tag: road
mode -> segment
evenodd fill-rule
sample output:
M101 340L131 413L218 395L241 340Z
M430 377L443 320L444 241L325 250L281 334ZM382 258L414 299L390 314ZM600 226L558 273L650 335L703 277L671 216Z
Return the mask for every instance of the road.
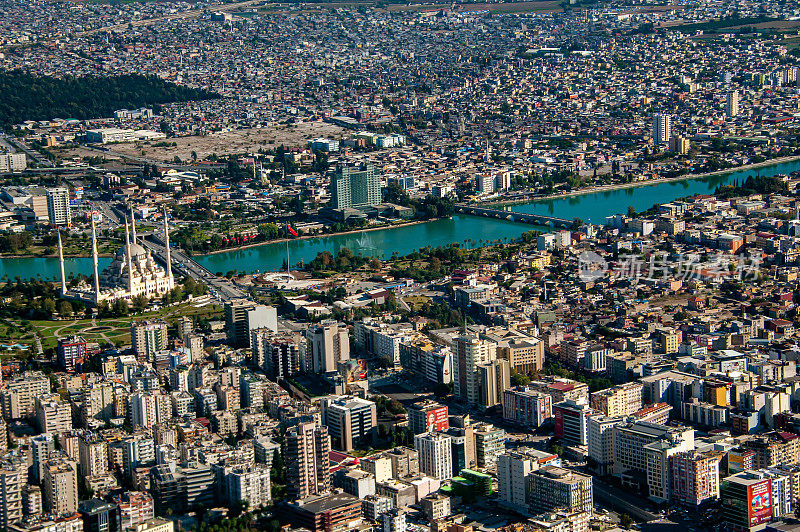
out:
M52 162L39 153L29 148L22 142L18 140L14 137L8 134L0 133L0 137L7 143L12 145L17 149L25 153L37 163L39 167L46 168L52 168L53 166Z
M627 513L635 519L639 521L653 521L660 517L646 510L627 498L623 498L625 493L605 483L596 477L593 477L593 494L596 501L604 503L610 507L621 511Z
M205 283L223 303L240 298L246 298L247 294L236 287L230 280L218 277L208 270L200 265L184 252L177 248L172 248L170 252L173 272L178 274L190 276L196 280ZM165 249L162 238L156 233L144 234L141 240L143 245L152 251L153 256L163 264L166 264Z
M125 30L131 26L136 27L145 26L154 23L169 20L191 19L200 16L206 9L198 9L196 10L188 10L180 13L140 20L119 24L100 27L77 34L80 35L91 35L103 32ZM214 6L214 11L226 12L235 10L241 7L245 7L259 2L262 0L248 0L248 1L225 5Z

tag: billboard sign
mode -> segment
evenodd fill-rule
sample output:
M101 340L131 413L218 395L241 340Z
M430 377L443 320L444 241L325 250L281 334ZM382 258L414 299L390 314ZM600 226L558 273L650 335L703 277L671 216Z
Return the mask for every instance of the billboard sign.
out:
M766 479L759 482L749 485L747 489L748 499L748 515L750 528L771 520L772 514L771 479Z

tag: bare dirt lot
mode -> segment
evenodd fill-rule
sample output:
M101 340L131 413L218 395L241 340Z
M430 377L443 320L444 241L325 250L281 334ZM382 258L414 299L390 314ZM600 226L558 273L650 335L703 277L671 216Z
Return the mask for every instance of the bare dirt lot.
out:
M196 153L197 159L201 160L213 154L218 156L259 152L260 147L266 150L275 148L282 144L288 148L307 145L308 140L319 137L341 138L347 131L338 126L322 122L305 122L291 125L278 125L264 128L236 130L199 136L169 138L161 141L126 143L108 145L109 149L117 153L133 157L144 157L158 161L171 162L177 157L184 161L192 161L192 152ZM65 156L78 157L98 154L77 148Z

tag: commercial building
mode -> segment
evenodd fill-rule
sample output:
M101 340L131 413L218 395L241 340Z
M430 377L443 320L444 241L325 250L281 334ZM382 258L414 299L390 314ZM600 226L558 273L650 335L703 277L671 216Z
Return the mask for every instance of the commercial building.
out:
M373 206L381 203L380 178L373 164L367 163L357 168L351 165L343 164L337 166L336 173L331 179L330 191L331 197L331 209L341 209Z
M553 405L553 415L555 423L555 436L561 439L568 445L587 445L588 440L587 423L587 419L593 412L589 405L575 403L574 401L566 401Z
M339 362L350 360L350 351L348 331L345 325L332 321L325 321L308 329L306 333L307 347L306 346L307 366L313 373L325 373L337 371Z
M643 385L638 382L630 382L590 394L590 401L591 407L609 417L624 416L632 415L641 409L643 404Z
M587 427L588 435L587 439L588 453L592 469L599 475L608 475L613 473L614 465L614 451L613 428L624 423L625 418L621 417L610 417L597 414L592 414L587 419Z
M358 447L372 443L376 434L377 426L377 410L374 402L350 396L330 396L320 400L322 420L322 424L327 426L333 447L348 452Z
M435 402L427 400L410 405L407 409L408 419L408 425L413 434L420 434L431 430L435 432L448 430L449 426L448 407Z
M449 436L442 433L429 432L422 434L417 434L414 439L415 448L418 452L420 472L439 480L445 480L451 478L454 474L453 469L451 443Z
M753 531L763 529L773 516L772 491L771 479L765 478L752 472L742 472L725 478L720 488L722 504L722 516L727 529L737 532Z
M502 505L515 511L523 514L528 512L528 486L527 478L530 473L539 469L544 453L528 449L512 451L507 451L498 456L497 463L497 474L499 489L499 500Z
M307 529L313 532L338 532L352 529L361 519L361 509L362 501L356 497L346 493L310 497L287 504L290 521L293 525Z
M224 309L227 338L238 347L251 347L251 335L253 330L265 328L277 333L277 310L270 306L260 305L253 301L245 299L237 299L225 303Z
M498 456L505 450L505 431L488 423L480 423L475 425L473 430L475 445L475 449L476 463L478 467L489 468L495 464Z

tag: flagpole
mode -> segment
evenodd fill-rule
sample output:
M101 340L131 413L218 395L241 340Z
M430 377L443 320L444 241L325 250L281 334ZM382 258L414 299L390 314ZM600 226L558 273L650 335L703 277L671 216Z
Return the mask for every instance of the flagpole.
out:
M290 274L289 257L289 242L288 237L286 241L287 261L287 274Z

